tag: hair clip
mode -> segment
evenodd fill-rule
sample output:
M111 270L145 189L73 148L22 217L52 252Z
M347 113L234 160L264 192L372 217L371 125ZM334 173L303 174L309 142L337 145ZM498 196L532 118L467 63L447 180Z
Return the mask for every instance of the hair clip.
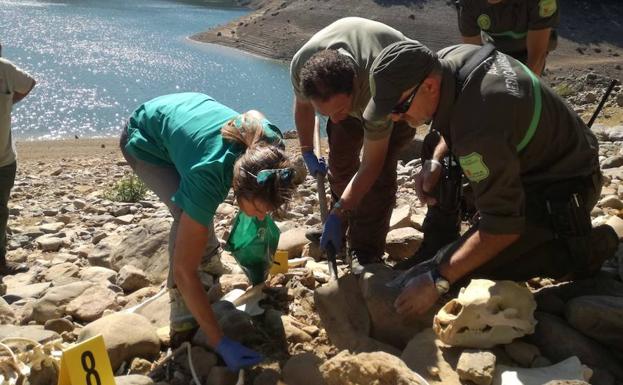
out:
M289 168L273 169L266 169L259 171L256 175L241 167L241 170L250 175L256 178L257 184L263 185L276 176L281 180L288 183L293 179L294 173L293 169Z

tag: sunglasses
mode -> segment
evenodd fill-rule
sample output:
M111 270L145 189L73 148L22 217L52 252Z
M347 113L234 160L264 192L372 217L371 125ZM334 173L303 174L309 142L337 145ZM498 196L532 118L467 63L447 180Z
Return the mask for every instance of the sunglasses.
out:
M413 101L418 90L420 85L417 85L414 89L412 93L403 101L394 106L391 112L393 114L403 114L408 111Z

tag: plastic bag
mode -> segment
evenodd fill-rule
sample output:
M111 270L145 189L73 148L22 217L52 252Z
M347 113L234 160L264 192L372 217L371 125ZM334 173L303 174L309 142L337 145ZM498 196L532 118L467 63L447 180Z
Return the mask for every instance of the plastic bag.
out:
M240 211L235 218L230 235L225 246L225 250L231 252L252 284L256 285L265 281L267 277L273 261L273 256L277 248L280 235L280 231L273 221L269 216L265 216L264 220L260 220L255 217L250 217Z

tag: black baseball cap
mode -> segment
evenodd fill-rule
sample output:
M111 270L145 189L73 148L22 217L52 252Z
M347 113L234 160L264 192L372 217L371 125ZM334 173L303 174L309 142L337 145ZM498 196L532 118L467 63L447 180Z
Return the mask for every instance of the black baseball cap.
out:
M369 83L371 92L371 98L363 114L364 119L371 121L383 119L390 114L394 106L398 103L403 92L408 89L421 83L433 70L439 66L439 60L436 54L419 42L414 40L406 40L394 43L383 49L376 58L371 66Z

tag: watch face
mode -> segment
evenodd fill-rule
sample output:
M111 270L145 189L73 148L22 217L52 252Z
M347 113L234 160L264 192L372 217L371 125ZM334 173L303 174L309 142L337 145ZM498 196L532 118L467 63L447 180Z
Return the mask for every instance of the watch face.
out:
M435 283L435 285L440 294L444 294L448 292L450 287L450 285L448 281L442 278L438 278Z

